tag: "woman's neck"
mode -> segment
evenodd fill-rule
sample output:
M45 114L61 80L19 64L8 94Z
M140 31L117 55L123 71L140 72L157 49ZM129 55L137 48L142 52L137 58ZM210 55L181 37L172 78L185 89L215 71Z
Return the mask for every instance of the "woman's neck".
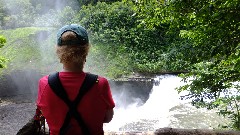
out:
M74 64L63 64L63 71L66 72L81 72L84 70L78 66Z

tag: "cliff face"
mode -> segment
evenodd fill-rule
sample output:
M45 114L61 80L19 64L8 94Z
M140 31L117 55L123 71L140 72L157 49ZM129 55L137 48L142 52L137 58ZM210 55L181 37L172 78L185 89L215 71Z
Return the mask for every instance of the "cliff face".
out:
M116 102L116 106L120 106L120 105L125 107L130 104L135 103L137 103L137 106L141 106L142 105L148 100L151 89L152 91L154 81L150 79L145 79L141 80L109 80L109 82L112 92L113 98L114 98Z
M22 99L16 100L16 99L13 101L20 101L20 102L24 100L27 101L35 101L37 94L38 85L38 81L42 75L37 71L35 70L15 70L11 72L7 72L1 75L0 76L0 98L12 98L10 99L21 97L25 97Z

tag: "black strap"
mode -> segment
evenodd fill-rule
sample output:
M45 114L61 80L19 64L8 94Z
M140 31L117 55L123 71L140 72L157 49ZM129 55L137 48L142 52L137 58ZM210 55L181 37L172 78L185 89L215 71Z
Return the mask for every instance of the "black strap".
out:
M59 78L59 73L57 72L52 74L48 76L48 82L51 88L55 94L59 97L66 103L69 108L69 111L68 111L63 124L60 130L60 135L62 135L66 133L68 129L68 126L72 117L73 117L76 119L84 134L85 135L90 135L90 132L78 111L77 112L77 107L82 98L86 93L93 85L93 84L97 82L98 76L93 74L87 73L82 85L77 96L74 101L70 101L66 92L63 87Z

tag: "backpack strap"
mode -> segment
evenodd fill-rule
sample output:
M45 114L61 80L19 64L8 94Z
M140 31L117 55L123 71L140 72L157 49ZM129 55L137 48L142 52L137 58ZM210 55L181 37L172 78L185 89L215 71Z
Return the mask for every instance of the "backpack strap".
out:
M59 78L59 72L58 72L51 74L48 78L48 82L50 86L54 93L66 103L69 108L69 111L68 111L63 124L60 130L60 135L62 135L66 133L68 129L68 126L72 117L73 117L76 119L84 134L85 135L90 135L90 132L78 111L77 112L77 107L79 103L83 97L92 86L97 82L98 76L93 74L87 73L82 85L77 96L74 101L70 101L66 92L63 87Z

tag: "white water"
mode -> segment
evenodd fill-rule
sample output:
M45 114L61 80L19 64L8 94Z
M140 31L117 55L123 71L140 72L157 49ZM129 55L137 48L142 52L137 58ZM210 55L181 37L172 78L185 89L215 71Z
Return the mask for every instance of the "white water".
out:
M175 88L184 84L179 77L173 76L159 76L154 79L160 80L160 84L154 86L150 94L149 98L143 106L137 107L137 103L129 105L127 108L119 106L115 108L114 116L111 122L104 125L104 131L126 131L153 131L158 128L168 127L177 128L212 128L223 122L222 120L218 118L216 119L217 115L212 111L208 111L204 109L199 110L191 106L187 101L183 101L179 99L180 95L178 93ZM117 95L113 95L115 102L118 102Z

